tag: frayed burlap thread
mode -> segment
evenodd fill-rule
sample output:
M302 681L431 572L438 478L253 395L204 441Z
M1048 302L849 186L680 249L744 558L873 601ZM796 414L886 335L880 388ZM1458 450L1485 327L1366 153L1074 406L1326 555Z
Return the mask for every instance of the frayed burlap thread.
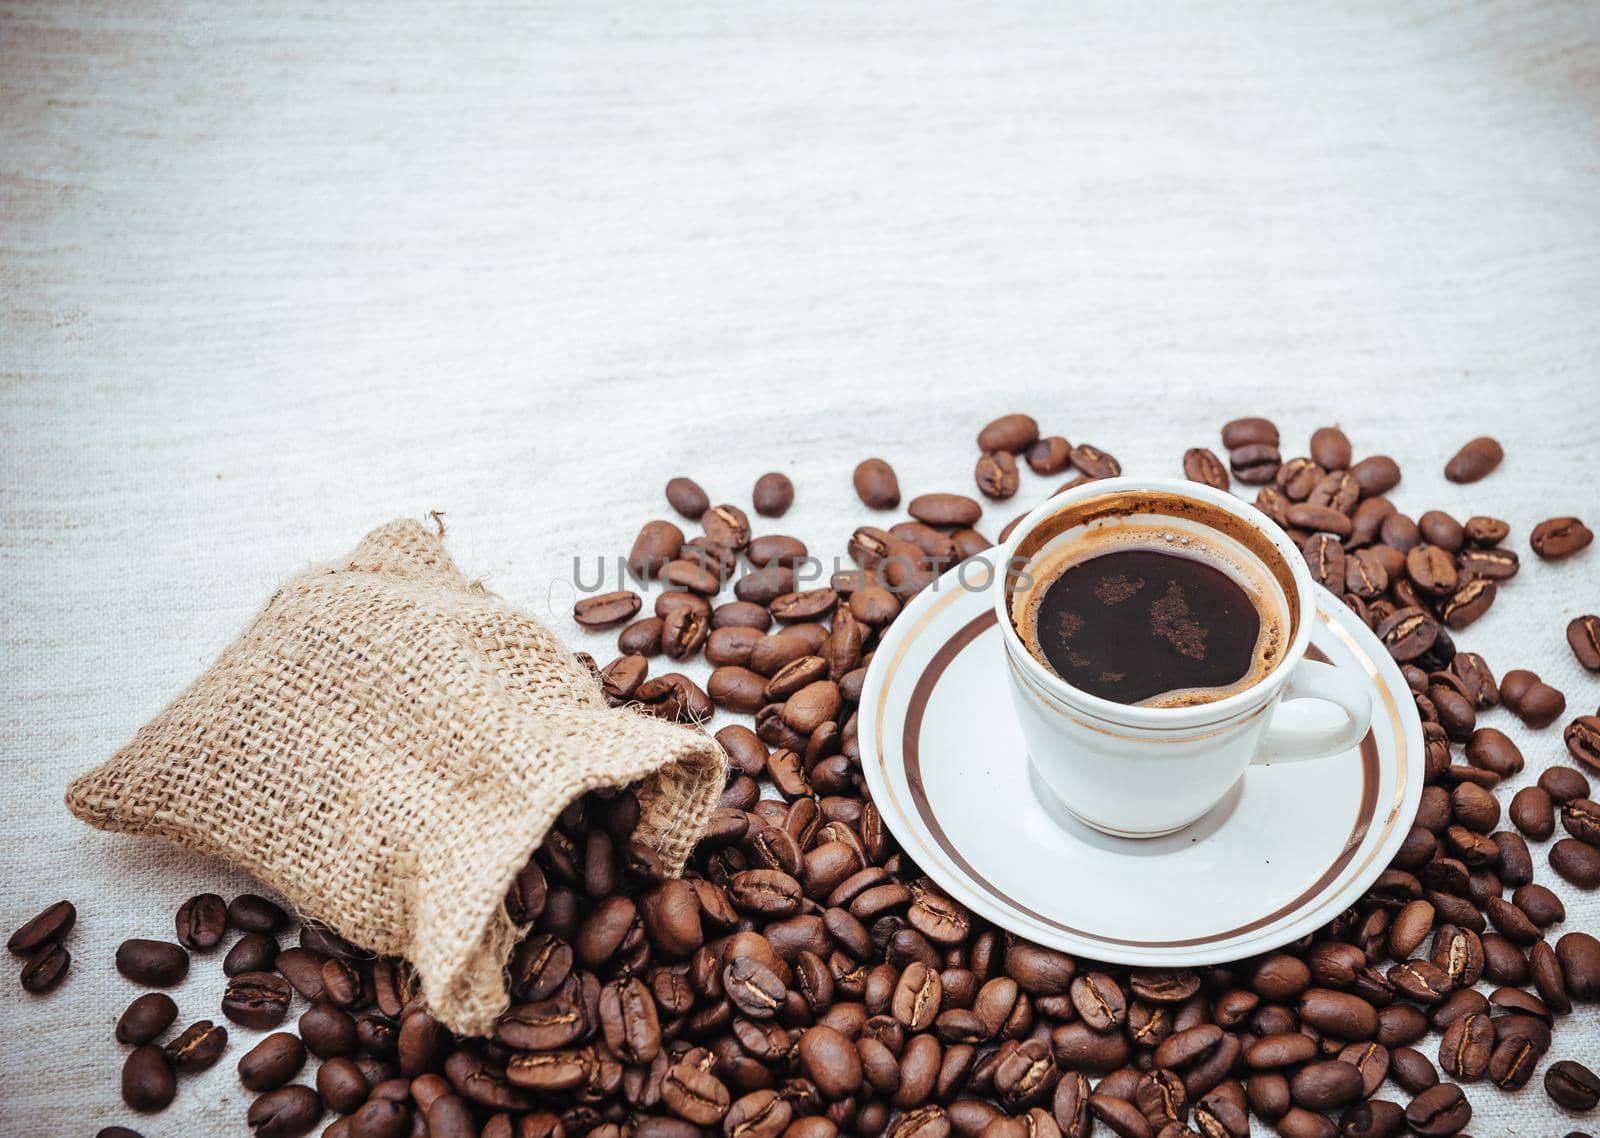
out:
M725 776L721 747L702 733L605 704L596 679L545 626L464 577L444 551L441 534L417 521L402 519L371 532L348 557L291 578L205 673L109 760L70 783L65 801L76 817L105 830L154 835L219 858L260 878L298 910L367 949L411 960L435 1015L454 1030L483 1035L508 1004L503 969L519 934L502 901L514 877L566 805L588 791L637 783L641 809L638 836L655 847L670 872L679 873L716 805Z

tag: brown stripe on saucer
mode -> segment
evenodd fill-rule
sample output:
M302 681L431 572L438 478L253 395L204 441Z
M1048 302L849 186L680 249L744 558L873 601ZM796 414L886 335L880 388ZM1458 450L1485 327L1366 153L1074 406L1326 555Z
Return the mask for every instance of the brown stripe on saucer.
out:
M1379 756L1375 737L1370 731L1360 744L1362 767L1362 792L1355 822L1337 857L1309 888L1286 904L1259 919L1232 929L1196 938L1165 940L1138 940L1112 937L1077 928L1041 914L1000 890L969 863L948 837L928 801L920 767L920 731L927 704L938 681L954 659L980 635L997 624L996 613L991 608L961 627L933 654L911 693L903 727L902 754L910 794L920 817L946 856L996 901L1062 932L1107 944L1143 948L1171 948L1197 946L1222 941L1253 932L1276 921L1309 903L1338 877L1359 850L1374 818L1379 777ZM1405 745L1398 714L1387 692L1383 690L1403 750ZM1308 648L1307 657L1328 662L1326 654L1313 645Z

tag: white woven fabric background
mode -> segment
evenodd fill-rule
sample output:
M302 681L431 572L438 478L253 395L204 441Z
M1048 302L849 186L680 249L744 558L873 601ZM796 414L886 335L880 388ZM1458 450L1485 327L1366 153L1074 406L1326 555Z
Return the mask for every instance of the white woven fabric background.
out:
M1316 425L1340 420L1361 453L1390 452L1406 466L1400 506L1507 517L1527 569L1461 641L1503 669L1532 666L1586 712L1600 702L1600 682L1572 662L1561 633L1571 615L1600 609L1600 550L1551 566L1528 555L1527 530L1548 514L1600 515L1600 10L1591 4L1218 5L1010 4L460 6L284 4L272 11L60 0L0 6L0 545L4 662L0 670L0 880L6 929L61 896L79 903L72 976L47 999L0 981L0 1133L81 1134L130 1116L119 1106L113 1021L135 992L110 966L115 944L131 935L171 936L173 909L192 892L244 887L215 866L75 824L60 805L66 781L113 750L215 656L287 573L340 551L387 518L444 510L459 563L603 658L611 638L580 635L569 619L573 557L623 552L671 474L692 473L718 498L744 503L757 473L787 469L800 491L784 527L830 555L865 514L850 494L850 466L869 452L892 459L907 492L970 488L974 430L994 413L1026 408L1053 430L1115 452L1131 472L1176 473L1179 456L1235 414L1271 414L1293 454ZM234 1064L255 1035L238 1029L226 1057L162 1116L133 1124L147 1134L245 1133ZM1551 1136L1580 1124L1551 1107L1536 1083L1518 1097L1473 1087L1474 1135ZM1460 441L1490 430L1507 444L1502 471L1473 488L1446 485L1440 468ZM185 1022L217 1015L220 962L202 958L178 996ZM1600 1029L1592 1006L1561 1023L1554 1052L1600 1066ZM1531 760L1511 791L1563 754L1557 727L1530 733L1498 714ZM1600 902L1563 887L1571 927L1600 928ZM991 508L982 526L992 536L1013 510ZM1054 484L1026 476L1021 505Z

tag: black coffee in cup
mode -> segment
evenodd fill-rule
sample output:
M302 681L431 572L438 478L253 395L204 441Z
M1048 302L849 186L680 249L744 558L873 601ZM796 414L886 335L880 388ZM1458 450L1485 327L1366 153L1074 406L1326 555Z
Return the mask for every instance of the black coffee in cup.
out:
M1163 707L1213 702L1247 689L1272 670L1288 643L1286 603L1270 572L1234 541L1190 527L1166 526L1157 518L1129 518L1088 530L1044 551L1028 568L1029 585L1013 594L1013 620L1030 652L1063 680L1084 692L1119 703Z

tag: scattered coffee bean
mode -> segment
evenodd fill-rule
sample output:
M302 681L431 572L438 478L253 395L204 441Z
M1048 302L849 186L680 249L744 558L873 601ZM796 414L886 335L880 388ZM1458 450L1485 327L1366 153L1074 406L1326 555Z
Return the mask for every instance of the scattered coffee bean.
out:
M1441 1138L1459 1133L1470 1121L1473 1110L1458 1086L1450 1083L1441 1083L1419 1093L1405 1109L1406 1122L1415 1134L1428 1138Z
M588 628L606 628L618 625L632 619L640 608L641 600L638 594L631 591L617 591L581 599L574 604L573 617L576 622Z
M1563 1060L1553 1063L1546 1071L1544 1077L1545 1090L1553 1101L1568 1110L1583 1113L1593 1110L1600 1101L1600 1077L1584 1065L1570 1060Z
M1558 875L1571 884L1585 890L1600 887L1600 850L1574 838L1564 838L1554 843L1549 852L1549 863Z
M63 900L52 904L18 928L8 939L7 949L16 956L31 957L46 945L59 943L65 939L72 929L76 920L76 910L71 902Z
M123 942L116 951L115 962L117 969L123 976L138 983L153 987L168 987L180 982L188 973L189 955L181 946L167 942L135 938Z
M1350 473L1360 487L1362 495L1369 497L1385 494L1401 481L1401 472L1399 466L1391 457L1381 455L1366 458L1354 464L1350 469Z
M1014 455L1006 451L994 451L980 456L975 469L975 479L979 490L985 497L995 500L1005 500L1016 494L1020 484L1019 473Z
M226 1047L228 1037L226 1029L216 1025L211 1020L202 1020L190 1026L164 1047L173 1069L183 1072L198 1072L209 1068L219 1059Z
M1529 541L1536 554L1547 560L1560 559L1580 551L1592 543L1594 534L1578 518L1568 516L1547 519L1534 527Z
M1494 438L1481 436L1468 441L1446 464L1444 474L1449 481L1459 483L1476 482L1495 470L1503 459L1503 448Z
M57 943L46 943L27 959L21 971L20 982L24 990L32 994L43 994L52 990L63 980L70 966L71 958L67 950Z
M1566 725L1563 731L1563 740L1570 755L1590 769L1600 771L1600 714L1578 716Z
M255 1099L247 1113L247 1122L256 1138L297 1138L313 1129L323 1116L323 1105L315 1091L308 1087L293 1085L272 1090ZM352 1127L351 1138L362 1138ZM407 1130L401 1133L409 1133L409 1119L407 1119ZM393 1134L384 1138L400 1138ZM372 1131L374 1138L381 1132Z
M227 928L227 907L223 898L213 892L189 898L178 910L176 918L176 940L190 951L209 951L219 944Z
M1182 464L1185 477L1190 480L1208 485L1219 490L1228 490L1229 480L1227 468L1214 452L1206 448L1192 448L1184 454Z
M152 1042L168 1029L176 1019L178 1012L177 1004L165 993L147 993L134 999L119 1019L114 1032L117 1042L138 1046Z
M697 522L710 507L710 501L704 490L694 481L685 477L675 477L667 483L665 492L668 502L679 515Z
M171 1103L176 1094L176 1078L167 1053L160 1047L148 1044L139 1047L129 1053L122 1068L121 1089L123 1101L133 1110L145 1113L162 1110Z
M304 1066L307 1054L303 1042L296 1036L286 1032L277 1032L266 1037L241 1058L237 1067L240 1081L246 1089L257 1092L272 1090L284 1085L294 1078Z
M761 476L755 484L752 495L752 501L757 513L766 517L782 517L794 502L795 488L789 477L779 472L769 472Z
M1050 436L1040 439L1028 448L1026 455L1027 463L1033 472L1042 476L1049 476L1058 474L1069 466L1071 461L1071 444L1062 436Z
M877 458L869 458L861 462L855 469L853 479L856 492L862 503L873 509L892 509L900 504L900 492L896 475L887 462Z
M285 1019L292 996L290 983L281 976L267 972L246 972L231 978L222 997L221 1010L228 1019L243 1026L259 1029L274 1027Z

